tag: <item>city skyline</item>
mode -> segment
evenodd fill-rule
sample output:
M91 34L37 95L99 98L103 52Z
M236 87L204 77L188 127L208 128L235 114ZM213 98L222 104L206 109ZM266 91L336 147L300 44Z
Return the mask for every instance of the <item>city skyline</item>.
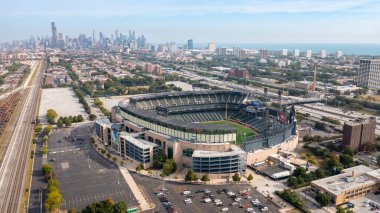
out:
M124 1L113 1L105 3L100 1L91 1L91 5L86 1L52 2L48 1L28 2L17 4L18 0L13 4L0 3L4 9L0 17L0 27L5 30L0 37L0 42L27 39L31 36L50 35L50 30L45 24L53 21L58 23L58 31L71 37L84 33L88 36L92 36L92 30L110 35L116 28L121 32L127 32L130 28L150 38L149 42L154 43L173 41L184 43L191 38L198 43L206 43L212 41L219 43L233 42L238 43L366 43L379 43L380 30L376 28L376 22L380 17L380 3L372 0L346 1L319 1L311 0L302 2L289 0L279 2L271 1L247 1L241 0L234 3L214 1L203 2L199 1L143 1L136 2Z

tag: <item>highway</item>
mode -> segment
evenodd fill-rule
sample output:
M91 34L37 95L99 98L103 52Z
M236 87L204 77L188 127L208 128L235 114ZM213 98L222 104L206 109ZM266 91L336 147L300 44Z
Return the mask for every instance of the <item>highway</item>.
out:
M19 116L16 125L14 126L13 133L0 168L0 212L14 213L23 211L24 206L21 206L21 200L24 190L24 181L26 174L27 161L30 156L30 150L33 128L32 122L35 117L36 109L40 94L40 86L43 75L44 61L39 61L41 62L32 67L32 69L37 69L37 73L35 81L31 81L29 86L24 86L25 90L23 99L25 99Z

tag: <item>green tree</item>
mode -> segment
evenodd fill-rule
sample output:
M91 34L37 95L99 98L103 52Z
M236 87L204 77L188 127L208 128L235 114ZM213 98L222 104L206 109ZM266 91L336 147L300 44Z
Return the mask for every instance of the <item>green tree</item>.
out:
M105 212L120 213L126 213L127 209L127 206L125 202L120 202L116 203L110 198L106 200L105 200L95 203L93 203L85 207L81 212L84 213L101 213Z
M67 127L71 126L72 122L69 118L65 117L63 121L64 121L65 127Z
M53 129L53 126L51 125L49 125L45 127L44 130L45 134L48 135L50 134Z
M39 124L35 126L35 132L39 133L40 132L42 131L42 126Z
M45 209L48 211L55 211L63 201L62 195L61 195L59 191L52 191L47 194L47 197L45 201Z
M96 115L92 114L89 114L89 119L92 121L96 119Z
M345 168L354 166L354 161L352 156L347 154L342 154L341 156L340 154L339 160L343 165Z
M55 110L51 109L50 109L48 110L47 111L46 116L49 124L53 124L55 123L55 119L59 116L58 115Z
M298 181L297 177L291 176L290 176L287 181L287 183L289 187L293 187L297 186L298 182Z
M45 145L48 141L48 136L44 136L42 139L42 141Z
M79 122L83 122L84 120L83 116L82 115L78 115L77 118L78 123Z
M48 148L45 146L43 146L41 152L42 150L42 154L47 154L48 152Z
M206 173L201 177L201 180L205 182L210 181L209 175Z
M143 164L140 163L136 168L137 173L138 172L144 169Z
M53 187L57 189L59 189L60 185L60 182L56 179L50 179L48 182L48 188L53 188Z
M331 198L326 194L322 193L320 193L316 196L315 200L322 206L327 206L330 202Z
M167 159L167 156L161 151L159 151L155 156L154 154L153 161L153 168L158 169L162 169Z
M327 177L326 176L325 172L323 170L319 169L318 168L315 172L317 178L320 179Z
M293 172L293 176L298 177L305 177L306 173L306 169L303 167L300 167L296 168Z
M176 168L176 164L174 160L172 159L167 159L164 165L163 166L162 173L166 176L167 176L175 172L177 167Z
M232 177L232 178L234 182L238 182L242 179L241 178L238 172L236 172Z
M33 137L32 142L34 145L37 141L37 139L35 138L34 139Z
M250 174L249 175L247 178L248 182L249 181L253 180L253 176L254 175Z
M341 206L336 207L337 210L336 213L346 213L346 210Z
M43 164L42 168L42 172L46 179L48 179L52 178L52 177L54 173L54 171L53 166L52 168L49 164L45 163L46 164Z
M68 213L79 213L77 209L75 208L70 208L68 211Z
M58 120L57 122L57 126L58 128L62 128L64 124L62 120Z
M114 163L118 160L116 159L118 158L114 157L112 159Z
M185 177L185 181L190 182L199 180L198 179L198 178L194 172L190 169L189 171L188 169L188 172Z
M315 124L315 128L322 131L326 131L327 129L326 124L325 124L321 122L316 122Z
M354 156L354 152L350 146L345 146L344 149L343 154L348 154L346 155Z
M378 155L376 159L377 165L380 165L380 155Z

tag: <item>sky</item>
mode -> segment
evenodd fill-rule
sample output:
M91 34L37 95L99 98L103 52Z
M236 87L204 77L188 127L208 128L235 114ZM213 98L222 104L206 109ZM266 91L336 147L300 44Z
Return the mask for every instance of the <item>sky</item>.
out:
M184 43L191 38L196 42L205 43L212 41L222 43L309 43L380 44L380 0L236 0L96 0L0 0L0 42L23 39L27 39L31 36L47 35L51 36L50 22L54 21L59 32L76 38L81 33L91 36L94 29L97 36L100 31L109 36L117 29L121 32L127 33L129 29L134 29L138 35L144 34L150 43L173 41Z

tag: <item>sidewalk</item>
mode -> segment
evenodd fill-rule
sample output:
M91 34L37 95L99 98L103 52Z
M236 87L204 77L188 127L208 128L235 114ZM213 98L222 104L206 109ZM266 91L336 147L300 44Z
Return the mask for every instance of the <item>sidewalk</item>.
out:
M141 209L141 211L145 211L153 208L152 207L148 202L147 199L143 194L130 174L128 170L124 167L118 165L119 168L124 178L128 184L129 188L130 187L133 194L137 200Z

